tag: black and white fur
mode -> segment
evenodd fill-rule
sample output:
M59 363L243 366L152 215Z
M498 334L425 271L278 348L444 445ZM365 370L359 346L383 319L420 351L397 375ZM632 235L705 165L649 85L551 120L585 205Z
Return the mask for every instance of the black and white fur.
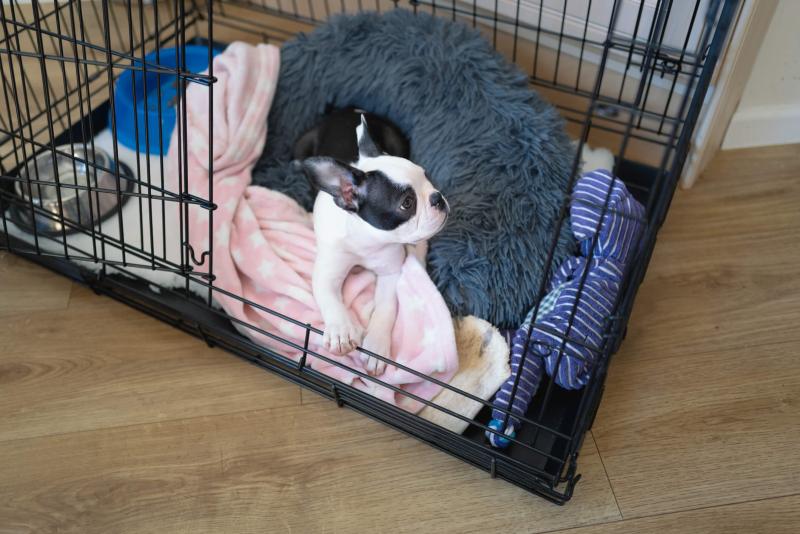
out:
M428 240L445 225L449 209L446 199L433 186L422 168L407 159L408 143L396 127L379 118L349 108L332 113L317 127L303 136L296 146L295 155L303 157L303 165L320 189L314 205L314 225L317 243L317 254L312 278L313 292L325 324L323 342L327 349L338 354L347 354L360 345L372 352L390 359L391 335L397 312L396 283L408 253L414 254L424 266ZM342 288L345 278L355 266L361 266L376 273L375 305L365 333L342 302ZM384 372L386 363L361 354L368 373L378 375ZM373 138L372 122L382 142L381 149Z

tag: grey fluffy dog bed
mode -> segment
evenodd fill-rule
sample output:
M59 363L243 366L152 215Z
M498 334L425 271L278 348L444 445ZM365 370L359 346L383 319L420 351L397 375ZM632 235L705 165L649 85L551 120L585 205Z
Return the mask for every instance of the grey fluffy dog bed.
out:
M536 297L561 203L567 187L574 152L557 111L528 87L526 76L496 53L477 32L461 24L398 9L382 15L371 13L335 17L309 35L302 34L282 47L279 84L269 117L267 146L253 173L253 182L286 193L310 210L314 198L310 183L290 161L294 142L318 121L328 107L355 106L389 118L405 132L411 142L411 159L424 167L451 204L451 216L444 230L429 243L428 270L454 315L476 315L502 328L517 328ZM573 244L566 223L561 233L552 269L571 251Z

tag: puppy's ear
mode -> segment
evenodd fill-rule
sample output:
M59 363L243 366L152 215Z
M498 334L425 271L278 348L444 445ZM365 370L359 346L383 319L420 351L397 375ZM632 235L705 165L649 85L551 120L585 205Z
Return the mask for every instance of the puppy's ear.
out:
M363 195L364 176L363 172L329 157L312 157L303 161L303 167L321 190L331 194L337 206L347 211L358 211Z
M370 136L367 125L366 119L364 114L360 114L361 119L360 126L357 126L356 131L359 154L359 158L366 157L377 157L381 154L376 145Z

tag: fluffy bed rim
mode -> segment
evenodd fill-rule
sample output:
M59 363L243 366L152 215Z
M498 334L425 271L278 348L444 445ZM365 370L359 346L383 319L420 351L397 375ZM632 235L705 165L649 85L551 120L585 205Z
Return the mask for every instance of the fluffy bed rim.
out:
M329 107L357 106L388 118L401 128L411 140L411 159L423 166L451 203L451 217L445 229L429 243L428 271L455 316L476 315L503 329L517 327L534 301L545 270L548 251L566 191L574 153L560 114L529 87L527 76L499 55L475 29L439 18L398 9L383 14L371 13L336 16L310 34L301 34L282 46L279 84L270 116L267 144L253 174L254 183L284 192L310 210L314 194L303 173L290 162L293 144L300 135L314 125ZM565 223L560 232L551 271L573 250L574 242Z

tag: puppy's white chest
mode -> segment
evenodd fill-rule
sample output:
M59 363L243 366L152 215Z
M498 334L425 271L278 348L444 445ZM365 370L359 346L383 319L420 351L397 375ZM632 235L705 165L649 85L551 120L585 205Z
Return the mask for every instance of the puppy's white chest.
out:
M347 214L336 205L330 195L324 193L320 193L316 196L313 212L313 216L315 235L318 247L323 247L327 244L346 240L347 234Z
M318 253L326 257L329 261L346 262L353 266L359 265L374 272L379 275L392 274L399 272L405 260L406 253L403 244L381 242L366 224L336 206L329 194L320 193L316 199L314 209L314 224Z

